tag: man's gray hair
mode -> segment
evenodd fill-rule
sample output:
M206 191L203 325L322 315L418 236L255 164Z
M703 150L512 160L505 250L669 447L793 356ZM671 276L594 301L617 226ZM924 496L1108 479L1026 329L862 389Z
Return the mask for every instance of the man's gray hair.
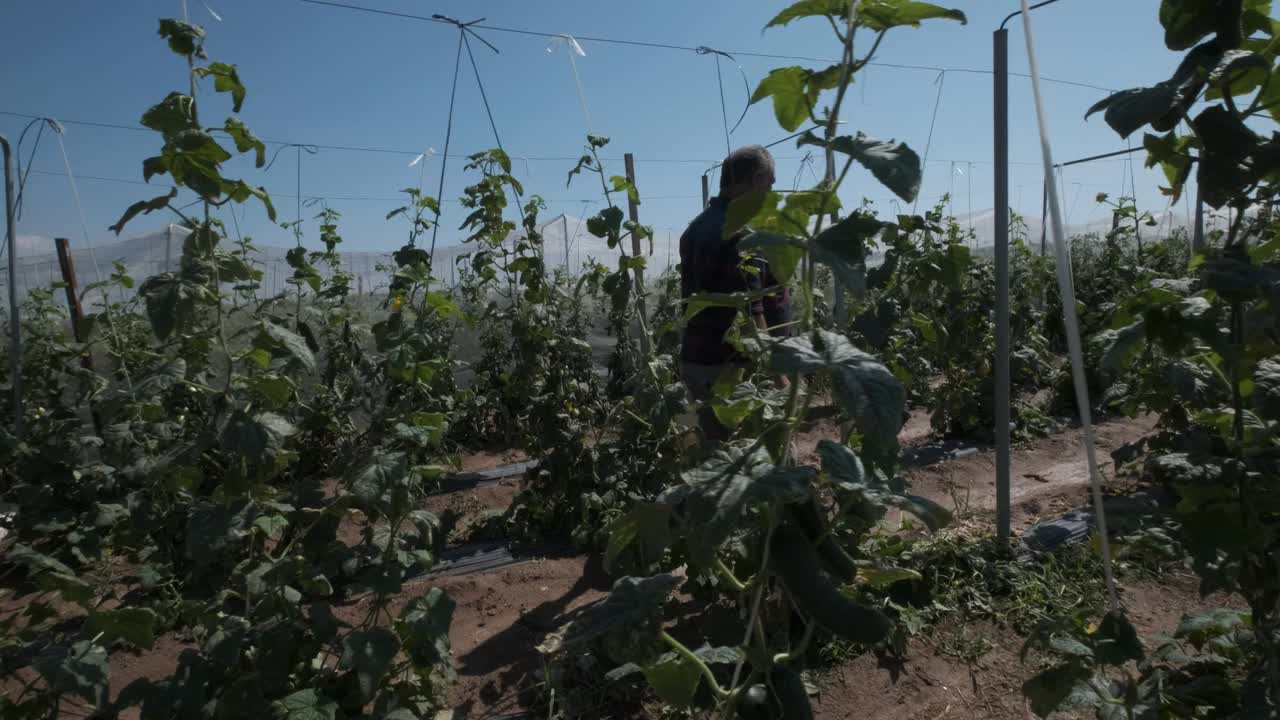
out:
M750 145L733 150L725 159L721 166L720 187L722 192L742 182L748 181L759 173L774 170L774 161L768 150L760 145Z

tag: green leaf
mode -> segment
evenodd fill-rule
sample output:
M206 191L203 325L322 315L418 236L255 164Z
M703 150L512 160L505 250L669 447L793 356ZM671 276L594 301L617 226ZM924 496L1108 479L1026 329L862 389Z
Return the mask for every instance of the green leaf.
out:
M239 113L246 95L246 89L239 78L236 66L215 61L207 66L194 68L194 72L201 77L207 77L211 75L215 77L215 92L228 92L232 94L233 102L233 112Z
M903 424L902 414L906 401L905 389L893 374L874 357L854 347L844 335L816 329L811 335L789 338L773 345L769 363L771 369L782 373L827 371L832 376L835 396L847 413L856 419L863 435L864 449L870 451L875 458L891 460L897 456L897 436Z
M608 525L605 530L608 539L604 564L606 571L615 574L618 561L625 551L633 548L641 566L658 562L672 541L670 529L671 507L658 503L637 502L623 515Z
M638 205L640 204L640 197L637 188L623 176L613 176L609 179L612 185L612 190L616 192L621 192L625 191L630 201Z
M288 328L265 321L261 324L263 330L272 343L273 347L283 350L299 362L308 373L316 372L316 361L314 355L303 338Z
M288 519L284 515L276 514L262 515L256 518L253 523L254 527L260 530L267 538L274 539L278 539L289 525Z
M598 214L587 220L587 228L589 233L596 237L609 239L614 243L620 234L623 220L623 211L616 207L608 207L601 210Z
M853 136L837 136L829 143L810 132L806 132L797 142L798 146L813 145L830 148L852 158L871 172L885 186L906 202L913 202L918 194L922 178L922 165L920 157L904 143L891 140L886 141L868 136L861 132Z
M784 285L788 283L794 275L799 262L803 259L806 247L804 242L796 238L764 232L755 232L738 242L739 251L757 250L767 261L770 269L779 282Z
M793 20L806 17L839 16L847 15L849 0L801 0L780 11L765 27L784 26Z
M864 468L858 456L848 447L844 444L825 439L818 442L817 450L821 463L822 470L833 483L851 490L860 489L865 480Z
M359 503L361 509L367 513L384 512L387 502L385 497L391 488L403 482L408 473L407 456L403 453L378 449L363 463L354 467L345 480L349 490Z
M806 86L809 70L799 66L790 66L773 70L758 85L749 102L753 104L768 97L772 98L775 115L780 126L788 132L794 131L809 118L814 99L810 97Z
M1165 29L1165 44L1171 50L1187 50L1217 29L1216 15L1220 3L1216 0L1162 0L1159 12L1159 21Z
M1107 330L1100 333L1096 341L1103 349L1102 368L1117 372L1127 368L1129 363L1146 339L1145 323L1140 320L1118 330Z
M883 31L895 27L906 26L919 27L922 21L932 19L946 19L955 20L967 25L967 18L962 10L946 8L929 3L910 0L864 0L858 8L858 19L868 28L875 31Z
M265 163L265 144L252 133L243 122L235 118L228 118L223 128L233 140L238 152L244 153L253 150L255 154L255 166L259 168L263 167Z
M405 649L412 661L420 668L440 668L451 674L453 663L450 651L449 630L456 604L441 588L433 588L424 595L418 596L407 604L396 622L396 628Z
M915 495L890 494L884 497L886 503L915 516L925 523L929 530L935 532L950 524L952 517L952 513L941 505L927 498Z
M1050 639L1048 647L1052 652L1061 657L1081 660L1092 663L1094 659L1094 650L1068 633L1057 633Z
M1221 99L1223 83L1229 84L1229 92L1234 96L1250 95L1268 80L1272 69L1272 61L1260 54L1247 50L1229 50L1223 54L1217 65L1210 73L1208 99Z
M691 707L701 679L701 674L696 664L691 660L679 655L669 657L665 657L654 664L643 668L643 673L655 692L662 701L677 708Z
M287 377L273 374L254 378L250 383L250 387L264 398L277 405L283 405L288 402L292 394L292 385Z
M1191 122L1203 144L1197 176L1203 200L1216 209L1237 201L1256 183L1273 174L1280 160L1280 137L1274 136L1267 143L1238 117L1224 106L1214 105L1203 111Z
M1099 706L1102 700L1087 686L1093 675L1089 669L1074 665L1064 665L1043 671L1025 682L1023 686L1023 693L1030 701L1033 712L1038 716L1044 718L1053 712L1081 705Z
M31 661L31 667L41 675L50 688L60 693L69 693L77 695L94 707L103 708L108 700L108 664L106 651L101 647L88 641L79 641L68 647L54 645L46 648Z
M850 290L865 290L865 277L864 273L867 244L885 225L869 213L857 211L822 231L812 242L812 250L815 261L828 265Z
M1104 119L1123 138L1149 123L1156 131L1165 132L1173 129L1198 97L1206 82L1209 70L1216 65L1220 54L1210 42L1190 52L1180 64L1172 77L1153 86L1130 89L1115 93L1093 105L1085 114L1086 119L1096 112L1105 110Z
M733 198L729 203L726 210L726 218L721 237L723 241L728 241L750 222L760 211L764 206L767 200L778 197L775 193L767 191L750 191Z
M921 573L908 568L891 566L865 565L858 567L857 582L875 588L883 588L904 581L916 581L922 579Z
M618 580L604 600L588 607L560 630L548 636L537 649L544 654L553 655L565 652L570 654L592 648L597 641L603 640L610 656L618 663L633 662L642 666L654 662L667 649L659 636L662 630L662 608L671 594L681 583L682 579L666 574L645 578L624 577Z
M359 691L358 702L362 705L373 701L392 662L400 648L400 640L394 632L386 627L377 626L372 628L353 631L342 639L343 650L340 663L341 668L355 671Z
M297 429L281 416L268 412L262 412L252 416L238 411L228 422L221 435L221 441L224 448L241 455L259 467L269 467L274 465L288 438L297 433Z
M159 35L167 40L172 51L180 55L189 56L194 54L206 36L203 28L177 19L168 18L159 20Z
M1247 611L1224 608L1216 608L1183 616L1174 634L1175 638L1186 639L1198 649L1210 640L1230 634L1237 628L1247 626L1251 616Z
M338 720L340 708L337 703L331 699L321 695L314 689L296 691L274 704L282 720Z
M167 137L175 135L180 132L197 129L197 125L192 111L194 104L190 96L177 92L171 92L161 101L144 112L140 122L143 126L160 132Z
M171 192L163 196L156 197L146 201L140 201L133 204L127 209L116 223L108 228L118 236L129 221L140 214L146 214L166 208L171 200L177 196L178 191L175 187Z
M753 449L735 445L719 449L699 466L684 473L683 480L690 487L685 500L685 515L688 526L688 542L691 559L704 567L710 564L718 547L735 530L743 509L750 501L781 502L797 502L808 497L809 490L805 477L787 471L813 472L808 468L775 469L767 451L762 448Z
M1105 615L1093 637L1095 645L1094 655L1098 662L1109 665L1121 666L1130 661L1141 661L1145 656L1145 652L1136 630L1121 610L1112 610Z
M148 608L120 608L116 609L92 612L86 620L86 627L89 634L95 636L102 635L98 640L104 647L117 640L124 640L140 648L151 649L154 643L154 633L157 617L155 612Z

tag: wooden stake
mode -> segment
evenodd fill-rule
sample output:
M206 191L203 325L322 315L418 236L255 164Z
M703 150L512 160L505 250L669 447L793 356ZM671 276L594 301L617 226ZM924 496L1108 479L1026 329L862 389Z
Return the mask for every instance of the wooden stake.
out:
M69 240L65 238L56 238L55 243L58 260L65 289L72 325L73 335L77 343L83 345L88 341L83 326L83 312L77 280L69 245ZM94 369L91 351L85 346L81 351L81 365L93 374ZM97 410L90 401L90 411L96 432L100 438L102 434L101 421Z
M643 269L638 267L634 268L637 313L641 332L640 342L643 358L647 363L651 355L651 345L647 325L647 317ZM634 228L631 234L633 255L637 257L642 257L641 244L641 239L636 231L639 227L638 210L638 204L630 192L628 194L629 216ZM625 153L624 158L627 181L635 188L636 185L633 154Z

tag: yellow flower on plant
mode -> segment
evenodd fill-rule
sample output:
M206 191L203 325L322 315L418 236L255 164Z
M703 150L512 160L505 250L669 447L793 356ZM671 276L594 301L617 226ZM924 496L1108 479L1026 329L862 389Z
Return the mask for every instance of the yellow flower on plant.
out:
M1098 628L1098 624L1096 622L1092 622L1087 625L1086 629L1086 633L1091 635L1097 632Z
M401 309L405 302L404 295L397 295L393 298L392 302L394 309L398 310Z

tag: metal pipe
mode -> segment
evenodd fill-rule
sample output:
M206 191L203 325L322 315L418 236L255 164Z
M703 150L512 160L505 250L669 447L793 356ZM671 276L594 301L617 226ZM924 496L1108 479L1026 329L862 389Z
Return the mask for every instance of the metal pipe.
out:
M1197 184L1195 203L1195 213L1194 226L1192 240L1192 251L1193 255L1203 252L1205 248L1204 217L1203 209L1204 207L1199 185Z
M1137 151L1145 150L1145 147L1139 146L1116 151L1074 160L1055 164L1054 167L1059 168L1080 164L1096 160L1105 159L1130 154Z
M709 179L705 172L701 177L702 205L704 209L709 205Z
M995 236L994 241L996 297L996 331L994 400L995 404L996 474L997 535L1000 542L1008 542L1011 531L1010 482L1010 373L1009 363L1010 341L1009 263L1008 146L1008 31L1002 27L993 34L994 94Z
M15 432L20 435L23 431L22 385L21 366L21 341L16 279L17 258L16 238L15 197L14 193L12 148L7 138L0 134L0 146L3 150L3 155L5 182L5 207L9 256L8 273L10 316L10 363L13 419Z

